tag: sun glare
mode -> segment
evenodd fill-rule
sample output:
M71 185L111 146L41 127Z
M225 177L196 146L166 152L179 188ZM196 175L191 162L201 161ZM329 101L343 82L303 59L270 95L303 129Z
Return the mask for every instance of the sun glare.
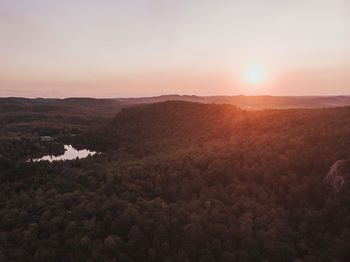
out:
M251 67L246 70L244 74L244 79L247 84L254 85L259 85L263 83L265 79L265 71L260 67L254 66L256 67Z

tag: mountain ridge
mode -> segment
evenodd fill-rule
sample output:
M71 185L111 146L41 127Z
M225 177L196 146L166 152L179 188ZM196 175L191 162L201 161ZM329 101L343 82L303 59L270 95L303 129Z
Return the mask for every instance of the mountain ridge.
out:
M42 105L50 105L71 106L75 107L82 106L103 107L108 106L128 106L138 104L145 104L175 100L182 101L206 103L227 104L235 105L245 109L261 109L276 108L280 109L297 108L320 108L346 106L350 104L350 96L272 96L268 95L254 96L236 95L238 96L210 96L180 95L174 94L172 95L164 95L149 97L112 98L100 98L78 97L73 97L61 99L57 98L35 98L35 99L16 97L0 98L0 106L4 105L19 106Z

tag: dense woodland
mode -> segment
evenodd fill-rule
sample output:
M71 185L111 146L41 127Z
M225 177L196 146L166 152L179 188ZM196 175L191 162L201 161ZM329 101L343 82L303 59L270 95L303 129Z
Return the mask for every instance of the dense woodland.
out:
M315 109L276 109L247 111L231 105L171 101L125 108L119 104L91 106L71 104L51 110L33 112L38 105L26 104L26 109L17 111L10 107L0 113L3 132L0 136L0 261L184 261L219 262L244 261L284 262L350 261L350 107ZM97 150L103 153L85 159L54 162L25 162L29 156L60 150L64 143ZM339 160L344 160L337 170L337 178L343 178L345 184L335 189L326 177L332 165ZM55 141L41 141L43 135L55 136Z

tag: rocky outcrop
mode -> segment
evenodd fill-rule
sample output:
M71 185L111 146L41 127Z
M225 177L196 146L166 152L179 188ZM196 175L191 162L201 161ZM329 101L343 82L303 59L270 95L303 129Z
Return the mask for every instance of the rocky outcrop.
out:
M344 164L345 160L338 160L331 166L329 171L326 176L325 179L326 184L330 187L333 193L338 193L342 187L343 187L345 182L344 175L342 171Z

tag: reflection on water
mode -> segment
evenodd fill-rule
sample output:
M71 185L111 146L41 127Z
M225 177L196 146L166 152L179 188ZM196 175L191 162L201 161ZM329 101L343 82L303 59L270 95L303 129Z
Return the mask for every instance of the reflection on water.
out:
M82 158L86 158L87 156L96 154L96 152L94 151L90 151L85 149L83 150L77 150L70 145L64 145L65 152L64 153L64 154L58 156L48 155L44 156L40 158L32 159L33 162L44 161L50 161L50 162L62 160L73 160L77 158L81 159Z

